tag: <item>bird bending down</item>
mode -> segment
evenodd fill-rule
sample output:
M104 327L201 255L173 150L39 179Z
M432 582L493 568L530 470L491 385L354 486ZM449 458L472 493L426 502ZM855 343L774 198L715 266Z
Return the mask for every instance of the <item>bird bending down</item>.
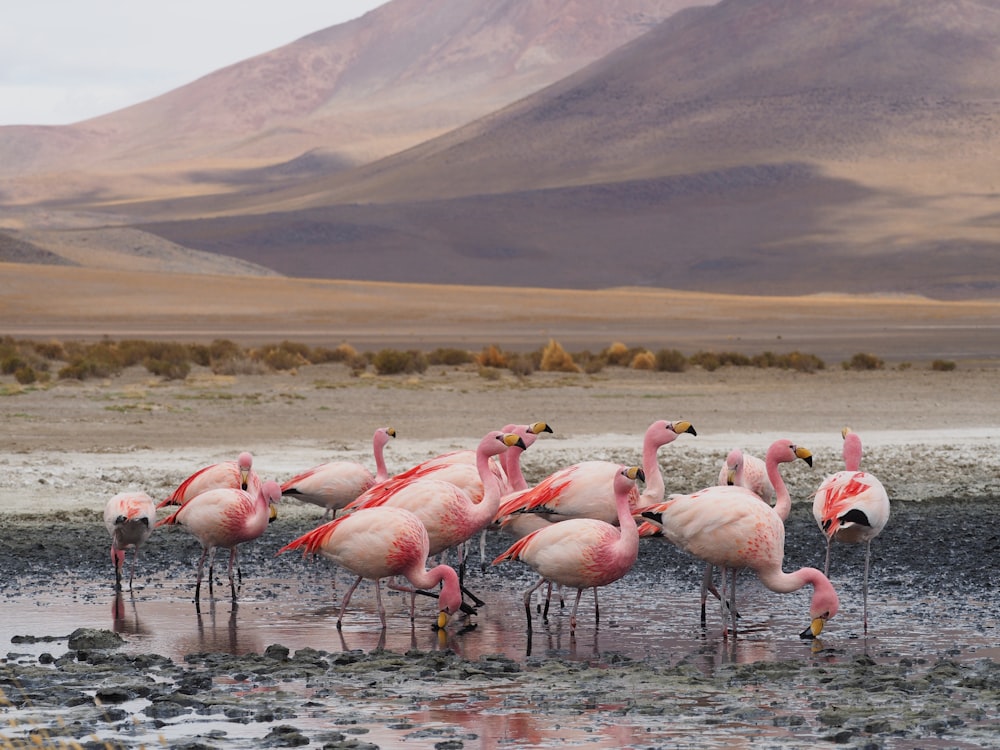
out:
M211 596L215 552L219 548L230 549L230 555L228 572L233 601L237 598L233 572L238 560L238 545L260 538L269 524L271 505L280 501L281 495L280 487L274 480L262 483L255 496L242 489L230 488L219 488L206 491L189 500L171 515L160 521L156 525L180 525L198 539L203 549L199 563L195 595L196 604L200 602L200 590L206 558L209 562L209 588Z
M203 467L184 480L171 495L159 503L156 507L161 508L172 505L182 505L198 495L211 489L222 488L235 488L250 492L251 496L256 496L261 485L261 479L252 468L253 459L250 453L245 451L239 454L237 460L217 463Z
M742 568L751 568L766 587L778 593L794 592L809 584L813 586L810 614L811 624L800 636L807 639L819 636L825 624L839 609L838 597L830 581L817 569L805 567L791 573L783 573L784 525L778 513L747 488L736 486L714 486L689 495L673 495L660 505L642 509L641 515L661 528L667 539L683 550L723 570L723 603L726 596L726 572L733 571L729 598L732 632L736 636L736 572ZM777 466L800 458L811 464L811 452L786 440L778 440L768 450L769 475L779 495L787 492Z
M612 487L621 466L609 461L586 461L562 469L548 476L531 489L513 495L504 501L498 511L498 521L502 522L504 516L519 512L546 513L565 518L595 518L612 524L619 523ZM630 491L630 505L633 509L663 500L664 484L657 456L658 448L672 442L682 433L698 434L688 421L668 422L660 419L649 426L644 436L642 469L646 478L646 487L641 495L634 485Z
M517 434L491 431L482 438L476 450L476 470L479 482L483 489L479 502L462 487L440 478L446 472L436 472L433 478L416 478L398 486L393 492L372 498L363 503L351 504L350 508L390 506L405 508L415 514L424 524L429 535L430 555L433 556L453 547L459 547L459 570L460 580L464 579L464 557L461 546L491 523L495 516L500 502L501 489L499 481L490 468L491 459L514 446L523 447L524 443Z
M737 448L732 450L724 460L719 476L718 485L733 485L745 487L769 504L776 493L774 484L769 477L770 473L766 462ZM707 604L707 597L709 593L722 602L722 597L714 584L714 566L708 562L705 567L701 588L701 622L704 627L707 620L706 610ZM775 509L782 521L786 521L791 509L790 497L786 490L783 496L779 497ZM723 607L728 605L723 601Z
M110 555L115 569L115 589L121 591L122 573L126 551L130 547L134 548L129 578L129 588L131 592L139 548L146 543L153 531L156 513L154 500L144 492L120 492L108 501L104 510L104 523L111 537Z
M598 587L607 585L623 577L632 567L637 559L639 539L630 504L630 496L636 481L645 477L642 468L620 466L613 482L613 495L618 517L618 526L597 519L583 518L570 519L544 527L520 539L493 561L493 565L513 560L523 561L539 574L540 580L523 594L529 632L532 628L530 600L535 590L548 581L578 589L570 620L570 631L575 633L579 603L584 589L593 588L595 597L595 627L599 622Z
M396 430L390 427L383 427L376 430L373 436L373 451L376 470L374 474L360 462L342 460L325 462L301 473L284 482L281 486L282 496L290 496L325 509L324 516L334 517L337 510L342 509L372 487L387 480L388 473L384 457L384 448L389 441L396 436Z
M875 476L859 469L863 451L861 439L857 434L846 427L842 431L845 469L824 479L814 497L813 514L827 542L824 572L828 575L830 560L830 549L832 541L853 544L865 544L865 561L863 591L863 626L866 634L868 621L867 604L871 541L881 533L890 516L890 502L885 488Z
M322 525L281 548L277 554L301 548L305 554L318 553L357 576L353 584L345 594L337 621L338 630L342 628L342 621L351 597L361 580L366 579L375 581L377 605L382 629L387 627L380 585L381 579L402 574L416 589L429 589L441 584L437 628L444 628L452 615L462 608L462 598L457 573L448 565L439 565L427 571L426 565L429 549L429 540L426 528L417 516L406 509L387 506L376 506L354 512ZM413 617L413 607L411 603L411 621Z

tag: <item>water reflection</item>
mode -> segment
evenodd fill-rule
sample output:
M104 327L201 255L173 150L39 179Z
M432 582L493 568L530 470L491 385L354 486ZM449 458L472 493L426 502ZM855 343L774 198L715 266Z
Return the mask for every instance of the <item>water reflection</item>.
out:
M129 597L129 604L127 609L122 593L118 591L115 596L112 605L112 628L115 633L126 635L144 635L150 632L142 624L139 617L137 605L134 596Z

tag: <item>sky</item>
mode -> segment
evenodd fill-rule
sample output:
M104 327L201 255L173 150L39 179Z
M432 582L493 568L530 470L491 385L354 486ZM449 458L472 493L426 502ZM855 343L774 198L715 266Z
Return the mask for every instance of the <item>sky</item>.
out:
M67 124L110 112L162 94L228 65L284 45L312 32L356 18L388 0L4 0L0 14L0 125L27 124Z

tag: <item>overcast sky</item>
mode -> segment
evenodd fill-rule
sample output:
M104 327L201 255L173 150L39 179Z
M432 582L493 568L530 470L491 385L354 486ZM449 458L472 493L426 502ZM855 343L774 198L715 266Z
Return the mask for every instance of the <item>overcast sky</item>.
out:
M8 0L0 11L0 124L66 124L102 114L157 96L227 65L283 45L315 31L355 18L388 0Z

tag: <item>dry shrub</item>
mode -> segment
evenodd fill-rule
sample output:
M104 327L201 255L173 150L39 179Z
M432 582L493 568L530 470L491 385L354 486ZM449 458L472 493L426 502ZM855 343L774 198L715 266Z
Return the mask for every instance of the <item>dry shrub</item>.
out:
M949 360L936 359L931 364L931 370L938 371L952 371L956 369L956 362Z
M874 354L860 352L853 355L849 361L842 363L843 370L856 370L860 371L869 370L879 370L884 368L884 362Z
M655 370L662 372L682 372L686 370L687 366L687 359L683 353L676 349L660 349L655 356Z
M427 368L427 357L417 350L402 351L391 349L383 349L376 353L372 360L372 364L377 374L386 375L408 373L423 373Z
M476 358L476 363L481 367L506 368L508 365L508 357L504 354L500 348L492 344L483 349L481 353Z
M431 352L428 356L428 364L435 365L456 366L470 363L474 361L474 356L466 350L456 348L440 347Z
M629 366L633 358L635 353L631 350L622 342L613 342L603 353L604 357L608 365L624 367Z
M580 372L580 368L574 361L571 355L554 339L550 339L549 343L543 350L540 368L542 371L553 372Z
M648 350L644 350L635 354L632 358L630 365L631 369L640 370L646 370L653 371L656 367L656 355Z
M537 367L534 358L528 354L513 354L508 359L508 368L511 373L520 376L527 376L533 373Z

